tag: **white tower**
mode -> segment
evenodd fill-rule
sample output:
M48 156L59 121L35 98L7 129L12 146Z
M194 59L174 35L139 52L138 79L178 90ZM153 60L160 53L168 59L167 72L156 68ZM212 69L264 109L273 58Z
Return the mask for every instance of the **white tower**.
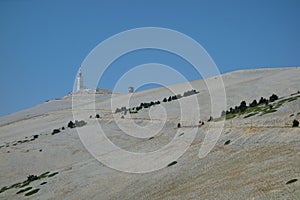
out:
M76 92L81 91L79 90L83 89L83 78L81 69L80 67L80 71L77 77L77 83Z

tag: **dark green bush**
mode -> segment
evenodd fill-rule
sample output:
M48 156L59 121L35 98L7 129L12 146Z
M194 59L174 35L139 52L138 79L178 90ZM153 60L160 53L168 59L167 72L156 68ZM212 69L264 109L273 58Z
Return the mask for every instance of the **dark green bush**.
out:
M75 128L75 124L71 121L70 120L67 126L70 128Z
M251 102L249 106L251 107L254 107L258 105L258 104L256 100L253 100L252 103Z
M36 189L32 190L25 194L25 196L29 196L34 194L38 192L40 189Z
M58 129L54 129L53 128L52 135L59 133L61 131Z
M224 144L225 145L227 145L231 143L231 140L227 140Z
M290 184L295 182L299 180L297 179L292 179L288 181L287 180L286 184Z
M176 162L178 161L174 161L170 163L166 166L168 167L172 166L178 163Z
M16 194L19 194L27 191L32 189L32 187L27 187L27 188L19 190Z
M80 121L75 120L75 127L81 127L86 125L87 124L84 120L80 120Z
M297 120L293 120L293 124L292 127L299 127L299 121Z
M271 97L270 95L269 101L272 102L278 100L278 96L274 94L273 93Z

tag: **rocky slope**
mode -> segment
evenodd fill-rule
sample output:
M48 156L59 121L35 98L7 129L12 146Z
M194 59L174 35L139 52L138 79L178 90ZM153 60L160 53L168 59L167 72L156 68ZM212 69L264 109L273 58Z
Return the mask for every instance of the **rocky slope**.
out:
M173 85L168 88L160 88L134 93L130 100L130 107L138 107L142 102L160 101L159 105L141 109L137 113L121 112L113 116L114 109L124 106L129 94L113 95L114 104L111 110L110 93L96 94L95 111L90 109L93 104L93 96L86 94L78 94L72 97L79 100L77 106L83 111L76 120L84 120L87 124L76 129L67 127L69 121L74 121L71 96L58 100L49 101L30 109L0 118L0 199L81 199L85 198L92 199L300 199L300 127L292 128L293 119L300 121L300 67L279 69L262 69L232 72L222 75L226 91L227 109L240 104L244 100L249 103L262 97L268 97L274 93L278 95L279 99L270 103L273 107L262 105L231 117L225 121L225 126L219 139L208 155L200 159L198 154L208 130L215 127L219 117L214 115L214 120L207 122L212 114L210 110L210 94L204 80L198 80L190 83L198 93L190 96L164 103L162 98L177 94L182 94L189 89L186 83ZM112 142L130 152L151 152L161 148L177 137L183 137L188 140L188 133L196 128L197 134L187 151L170 166L166 165L163 169L148 173L136 174L121 172L107 167L93 157L81 142L77 131L90 133L92 127L99 123ZM163 127L156 135L146 138L135 138L127 135L121 130L120 125L133 132L136 130L130 125L131 120L142 127L153 123L155 127L160 125L160 119L164 114L161 109L166 111L167 117ZM200 116L196 121L182 122L179 115L183 111L188 113L199 112ZM196 109L190 105L192 97L197 97L200 106ZM213 80L221 77L212 77L207 80ZM177 128L177 123L181 121L181 127ZM95 118L96 113L100 114L100 118ZM199 125L199 120L203 121L204 125ZM171 153L171 148L164 153ZM276 111L269 112L271 108ZM54 129L60 130L56 133Z

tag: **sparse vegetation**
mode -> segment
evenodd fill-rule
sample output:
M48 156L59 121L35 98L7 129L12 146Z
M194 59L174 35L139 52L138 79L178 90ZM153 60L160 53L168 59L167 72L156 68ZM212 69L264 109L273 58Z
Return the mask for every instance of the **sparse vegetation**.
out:
M142 102L139 106L131 108L127 108L124 106L120 108L116 108L115 113L118 113L123 112L124 114L125 115L126 115L128 111L130 114L134 114L138 113L138 111L144 108L151 108L149 107L157 105L161 103L160 101L153 101L149 102ZM163 98L162 102L167 103L165 102L170 102L174 100L177 100L183 97L187 97L196 94L200 93L194 89L189 91L184 92L183 96L180 94L175 95Z
M55 172L51 174L49 174L50 172L48 171L38 176L36 175L29 175L25 181L13 184L14 185L2 187L0 190L0 193L5 192L7 190L9 190L15 188L24 188L24 187L29 185L32 182L40 180L46 178L50 178L58 174L60 172ZM17 192L17 194L19 194L27 191L33 188L31 187L27 187L24 189L22 189ZM47 183L48 182L43 182L39 185L43 185ZM33 191L35 190L31 190ZM34 193L36 193L35 191ZM31 191L29 192L30 193Z
M273 102L279 99L277 95L276 94L272 94L269 98L269 100L263 97L260 98L259 103L255 98L247 107L247 105L246 101L242 101L239 106L231 107L229 110L221 112L221 117L225 117L227 119L231 119L235 117L240 115L247 114L247 115L243 117L246 118L254 116L260 113L263 115L274 112L276 112L278 107L280 107L283 102L286 101L285 99L280 101L276 104L272 105L268 102Z
M254 112L252 113L251 113L245 116L244 118L247 118L258 114L260 112Z
M183 96L185 97L193 95L199 93L199 92L193 89L193 90L188 91L184 92Z

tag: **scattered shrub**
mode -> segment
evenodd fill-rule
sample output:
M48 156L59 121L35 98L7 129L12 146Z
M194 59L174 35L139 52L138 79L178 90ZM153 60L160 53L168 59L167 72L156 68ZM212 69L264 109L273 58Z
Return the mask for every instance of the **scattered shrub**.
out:
M97 113L95 117L97 118L100 118L100 115L98 114Z
M29 196L34 194L38 192L40 189L35 189L33 190L32 190L29 192L25 194L25 196Z
M67 126L70 128L75 128L75 124L71 121L70 120Z
M275 102L274 101L278 100L278 96L274 94L273 93L271 97L270 95L269 101L271 102Z
M34 181L38 179L38 176L34 175L30 175L27 177L27 181L31 181L30 182Z
M75 120L75 127L81 127L86 125L87 123L83 120L79 121Z
M295 182L299 180L297 179L292 179L288 181L287 180L286 184L290 184Z
M223 110L221 113L221 117L225 116L226 115L226 111Z
M178 163L176 162L178 161L174 161L170 163L166 166L168 167L172 166Z
M47 182L43 182L39 185L43 185L48 183Z
M293 123L292 127L299 127L299 121L295 119L294 121L293 119Z
M54 129L53 128L52 135L59 133L61 131L58 129Z
M55 172L53 173L48 175L49 178L54 176L58 174L60 172Z
M51 171L48 171L38 176L38 179L46 178L50 172Z
M249 104L250 107L254 107L258 105L257 101L255 100L253 100L252 103Z
M181 128L181 124L179 122L177 125L177 128Z
M244 112L247 108L246 102L244 101L243 100L240 104L239 108L240 112Z
M227 140L224 144L225 145L227 145L231 143L231 140Z
M185 97L195 94L200 93L198 92L197 91L193 89L193 90L188 91L184 92L183 96Z
M176 95L177 99L183 98L182 97L182 95L180 94L178 94Z
M276 110L277 109L273 109L273 105L269 105L269 101L263 97L261 97L258 103L255 98L250 104L249 102L249 107L247 107L247 105L246 101L242 101L239 106L235 106L233 109L232 106L229 110L223 111L221 113L221 117L226 116L226 119L229 119L234 118L236 113L241 113L241 114L245 113L248 108L252 108L262 104L268 105L270 110L267 112L275 112ZM270 97L270 102L274 101L278 99L278 96L274 94ZM254 116L252 115L247 115L247 117Z
M19 190L16 194L19 194L27 191L32 189L32 187L27 187L27 188Z
M1 193L9 189L6 185L4 188L3 186L0 190L0 194Z

